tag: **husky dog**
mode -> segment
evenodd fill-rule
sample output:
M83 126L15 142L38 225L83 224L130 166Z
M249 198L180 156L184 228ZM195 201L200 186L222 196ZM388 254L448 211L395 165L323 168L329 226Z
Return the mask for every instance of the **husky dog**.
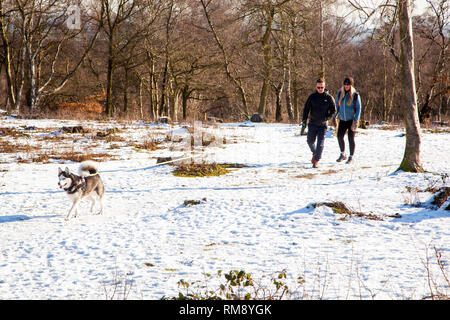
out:
M100 203L100 210L98 214L103 214L103 207L104 185L99 175L96 164L92 161L83 161L78 168L78 175L72 174L66 166L64 171L58 168L58 177L59 179L58 184L60 188L65 190L65 191L72 200L72 206L68 213L66 220L68 220L74 210L75 212L75 218L78 214L77 206L81 200L86 197L90 199L92 204L91 207L91 213L93 211L96 200L94 196L95 193Z

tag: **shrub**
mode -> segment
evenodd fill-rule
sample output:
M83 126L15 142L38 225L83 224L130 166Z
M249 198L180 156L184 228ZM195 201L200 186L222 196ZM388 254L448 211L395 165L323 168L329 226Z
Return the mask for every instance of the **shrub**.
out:
M271 279L269 287L259 282L254 280L250 274L243 270L233 270L223 274L220 269L217 273L218 278L223 277L225 281L220 284L217 289L211 290L205 285L198 281L188 282L181 280L178 283L179 288L181 288L183 292L180 291L177 297L172 298L172 300L259 300L282 300L290 291L287 285L283 282L286 277L285 271L276 274ZM207 282L211 279L212 274L204 274ZM298 283L303 284L303 280L300 276Z

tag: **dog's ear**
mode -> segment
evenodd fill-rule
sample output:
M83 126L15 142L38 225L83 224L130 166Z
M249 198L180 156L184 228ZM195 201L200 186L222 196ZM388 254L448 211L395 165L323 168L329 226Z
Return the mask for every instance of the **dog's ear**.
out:
M58 174L59 176L62 172L61 168L58 168Z
M65 170L66 174L70 174L70 172L68 168L66 166Z

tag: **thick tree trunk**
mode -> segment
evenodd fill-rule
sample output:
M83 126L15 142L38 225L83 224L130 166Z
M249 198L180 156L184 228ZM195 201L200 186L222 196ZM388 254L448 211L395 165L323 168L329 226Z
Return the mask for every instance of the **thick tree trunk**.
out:
M412 26L410 0L398 0L399 18L399 28L401 43L401 51L400 56L401 68L400 75L402 86L402 101L404 113L404 119L406 130L406 145L403 159L400 165L399 170L410 172L424 172L420 160L421 140L420 127L418 115L416 90L415 89L414 64L414 57L413 34Z
M273 7L266 14L266 22L265 27L266 29L262 40L263 56L264 60L263 81L260 96L258 111L258 113L264 117L266 108L266 99L268 91L271 74L271 62L272 54L270 42L270 37L272 28L272 24L275 12Z

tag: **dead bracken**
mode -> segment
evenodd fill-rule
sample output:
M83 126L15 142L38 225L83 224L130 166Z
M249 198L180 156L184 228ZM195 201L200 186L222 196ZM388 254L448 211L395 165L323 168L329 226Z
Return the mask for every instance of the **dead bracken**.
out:
M187 164L182 164L178 165L176 169L173 171L173 175L179 177L197 177L218 176L226 174L230 172L232 168L241 168L246 167L245 165L233 163L234 164L203 163L191 163Z
M434 198L432 204L436 205L439 208L445 203L450 195L450 187L442 187L434 196ZM450 210L450 205L449 205L444 209L446 210Z
M340 201L335 201L333 202L321 202L312 204L314 208L321 206L326 206L332 208L333 212L337 214L343 214L347 216L355 216L371 220L375 220L382 221L383 219L373 214L368 214L360 212L355 211L351 209L344 203Z

